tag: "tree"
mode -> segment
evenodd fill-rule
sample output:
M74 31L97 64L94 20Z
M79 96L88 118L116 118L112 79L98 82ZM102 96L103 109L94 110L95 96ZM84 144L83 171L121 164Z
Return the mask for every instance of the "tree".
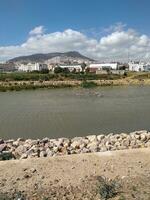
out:
M63 73L67 74L65 73L70 73L69 69L68 68L64 68L63 71Z
M82 71L84 71L86 67L86 64L83 62L81 65Z
M62 73L63 71L64 70L60 67L56 67L54 70L54 73L59 74L57 73Z

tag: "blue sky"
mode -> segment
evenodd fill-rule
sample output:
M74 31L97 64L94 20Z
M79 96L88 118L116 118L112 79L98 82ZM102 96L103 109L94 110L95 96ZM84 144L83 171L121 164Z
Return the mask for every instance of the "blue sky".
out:
M91 39L96 39L97 43L103 37L107 36L112 33L116 31L115 26L121 26L125 33L129 29L135 30L138 34L145 35L149 38L150 32L149 19L150 21L150 1L148 0L0 0L0 53L3 54L5 53L7 49L13 51L10 47L12 46L16 47L25 43L30 39L29 33L33 28L43 26L42 34L47 35L51 33L59 32L63 33L64 31L69 29L83 34ZM15 56L14 52L11 56L9 52L9 55L1 55L5 58ZM64 50L70 50L70 48L65 48ZM83 47L81 47L81 52L83 52ZM23 51L26 55L28 52ZM79 50L74 48L71 50ZM32 53L31 48L29 52ZM32 36L36 34L31 34ZM16 52L16 57L18 55Z

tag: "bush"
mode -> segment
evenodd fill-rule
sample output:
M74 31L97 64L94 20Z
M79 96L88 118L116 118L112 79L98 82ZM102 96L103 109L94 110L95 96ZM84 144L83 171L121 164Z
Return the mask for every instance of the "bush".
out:
M116 197L119 192L119 191L121 187L119 183L118 185L118 180L110 180L110 181L105 178L101 177L98 177L99 185L99 193L101 197L102 200L105 200Z
M84 81L81 83L81 87L85 88L89 88L96 87L98 85L94 82L90 82Z
M54 69L54 73L59 74L57 73L62 73L63 71L61 67L57 67Z

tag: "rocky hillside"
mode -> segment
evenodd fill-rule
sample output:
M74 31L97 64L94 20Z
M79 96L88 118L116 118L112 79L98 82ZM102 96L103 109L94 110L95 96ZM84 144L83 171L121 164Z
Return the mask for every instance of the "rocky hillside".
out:
M79 53L75 51L69 51L71 52L61 53L57 52L53 53L43 54L35 54L26 56L22 56L14 58L8 61L9 62L19 63L28 62L47 62L51 63L51 59L52 61L52 63L57 62L62 62L60 61L65 62L66 60L66 62L70 61L69 62L75 61L82 62L86 62L93 61L93 60L87 57L82 55Z

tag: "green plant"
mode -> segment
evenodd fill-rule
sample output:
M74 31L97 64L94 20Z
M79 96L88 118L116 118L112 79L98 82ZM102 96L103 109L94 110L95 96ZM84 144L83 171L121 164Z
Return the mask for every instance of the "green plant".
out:
M99 193L101 197L102 200L106 200L117 196L118 194L118 190L120 187L120 186L117 182L116 180L107 180L107 179L102 177L98 177L99 183L99 188L98 186Z
M84 81L81 83L81 87L85 88L89 88L96 87L98 85L94 82L90 82Z

